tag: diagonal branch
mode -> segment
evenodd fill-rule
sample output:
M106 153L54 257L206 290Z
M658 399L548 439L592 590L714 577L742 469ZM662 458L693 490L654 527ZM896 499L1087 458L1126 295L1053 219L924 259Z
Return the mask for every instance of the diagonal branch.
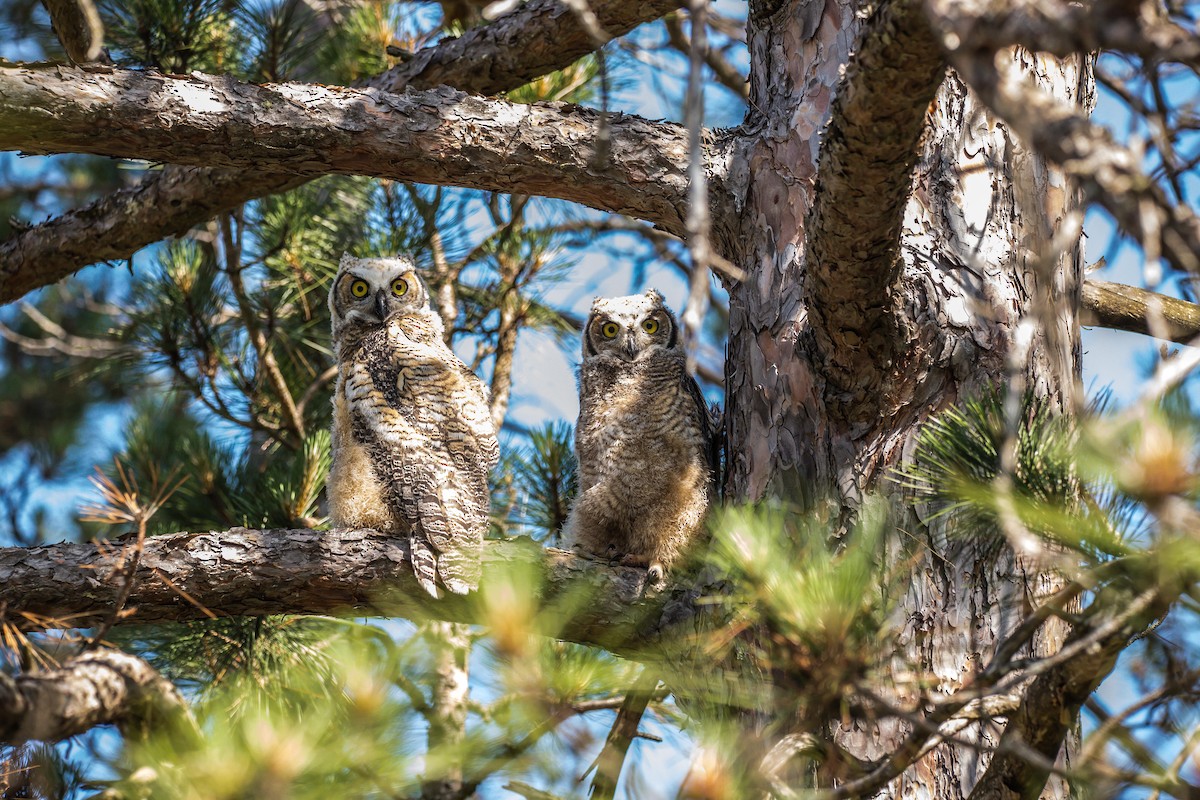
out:
M0 743L11 745L36 740L51 742L74 736L100 724L145 723L157 715L186 714L185 706L172 684L141 659L119 651L102 650L83 654L58 669L12 677L0 671Z
M548 196L647 220L673 233L682 233L686 182L686 134L680 126L621 114L606 122L613 152L603 164L597 164L600 112L560 103L523 105L473 96L447 88L398 94L305 84L257 85L196 73L183 78L119 70L35 66L0 68L0 149L42 153L78 152L195 165L213 165L311 177L333 173L367 175L395 180Z
M863 371L888 371L901 341L888 324L889 296L900 275L900 232L928 107L945 77L945 62L918 0L897 0L884 4L866 24L863 41L839 88L821 150L813 208L807 223L808 292L810 315L827 378L837 391L871 384Z
M1163 257L1173 268L1200 275L1200 219L1188 206L1172 204L1159 184L1143 170L1136 153L1116 141L1111 132L1026 82L1007 59L996 59L990 38L980 34L976 18L962 13L962 5L944 0L931 0L931 13L946 40L951 62L981 100L1031 147L1055 163L1081 186L1086 198L1109 211L1123 231L1139 240L1150 262Z
M969 800L1006 800L1039 796L1049 774L1046 764L1052 765L1066 736L1074 725L1082 705L1112 670L1120 655L1145 628L1168 610L1173 599L1172 593L1155 587L1143 592L1124 607L1113 601L1110 606L1120 612L1095 624L1078 627L1064 643L1063 652L1075 645L1090 640L1088 646L1042 673L1030 685L1019 707L1010 713L995 756L972 791ZM1040 760L1028 759L1027 751L1042 756ZM1103 598L1111 602L1117 598Z
M141 248L169 236L183 234L193 226L255 198L293 188L310 179L306 176L168 166L136 187L126 189L30 229L0 243L0 303L10 302L37 288L61 280L84 266L103 261L127 258ZM471 93L496 93L514 89L542 75L568 66L596 47L567 4L553 0L534 0L490 24L419 51L411 60L372 80L369 85L395 93L407 88L429 88L443 83ZM629 4L623 0L592 0L591 6L604 30L617 37L679 5L661 0Z
M589 796L595 800L610 800L614 797L629 749L635 737L644 712L657 691L659 680L658 669L654 666L648 666L643 669L634 685L625 697L595 763L596 771Z
M481 623L488 618L477 597L432 600L415 584L406 539L369 530L237 529L214 533L181 533L147 538L127 603L134 611L128 621L150 624L205 619L214 616L261 616L285 613L314 614L351 612ZM697 591L681 588L647 594L645 569L613 567L519 539L484 542L481 597L487 595L489 581L503 582L516 565L538 564L544 581L538 593L556 638L606 647L622 653L653 652L669 620L690 620ZM0 606L9 622L25 630L89 626L109 615L119 587L110 546L62 543L31 548L0 548Z
M93 0L41 0L50 15L53 29L69 58L76 63L83 63L95 61L100 58L103 52L103 25L98 11Z
M469 30L459 37L443 40L438 45L418 51L411 59L368 81L370 87L398 92L407 87L426 88L444 84L480 94L491 95L511 90L539 77L567 66L596 49L596 41L569 4L555 0L531 0L518 10L487 25ZM603 32L613 38L625 35L639 25L656 19L681 6L683 0L647 0L643 2L627 2L623 0L591 0L589 6Z
M139 185L115 192L88 205L70 211L0 242L0 304L11 302L32 291L58 281L91 264L129 258L138 250L168 236L185 234L192 227L258 197L295 188L311 179L306 176L279 174L267 175L219 170L168 166L150 175Z

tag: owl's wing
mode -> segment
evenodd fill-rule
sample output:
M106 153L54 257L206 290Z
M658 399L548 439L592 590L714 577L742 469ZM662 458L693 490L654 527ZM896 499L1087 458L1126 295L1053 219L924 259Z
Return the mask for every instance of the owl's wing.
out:
M442 343L416 344L398 331L390 331L385 346L372 349L355 369L354 380L347 382L347 396L353 417L365 440L376 439L373 467L397 513L410 527L411 560L417 580L430 595L438 597L437 582L459 595L478 587L480 548L487 527L489 499L487 473L496 444L489 414L472 372L469 381L453 364L458 361Z
M447 351L456 363L462 384L472 395L463 403L463 414L470 418L472 428L478 432L475 438L479 457L489 470L499 462L500 450L491 416L490 393L487 387L472 370L447 348Z
M710 407L695 379L684 370L682 380L684 390L690 401L689 412L695 419L703 435L705 443L705 456L714 481L719 481L720 455L720 438L717 431L717 422L719 415L715 406Z

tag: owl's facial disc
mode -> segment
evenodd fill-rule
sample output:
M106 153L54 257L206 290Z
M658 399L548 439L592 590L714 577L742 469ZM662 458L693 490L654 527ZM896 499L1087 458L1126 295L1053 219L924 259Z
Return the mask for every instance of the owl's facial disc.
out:
M340 278L334 290L339 301L333 306L343 322L371 326L380 326L393 314L416 304L417 293L412 290L412 282L417 279L412 272L406 272L398 276L387 276L369 268L364 270L346 271Z
M598 298L594 301L584 336L584 357L603 356L629 362L637 361L651 353L677 350L678 342L675 318L663 303L661 295L652 289L641 295L607 298Z

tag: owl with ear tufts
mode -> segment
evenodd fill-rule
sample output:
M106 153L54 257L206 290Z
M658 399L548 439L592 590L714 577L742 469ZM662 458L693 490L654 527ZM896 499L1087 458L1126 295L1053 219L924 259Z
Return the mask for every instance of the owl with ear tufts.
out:
M478 587L481 544L488 525L489 504L488 471L497 463L499 452L484 385L445 343L442 319L432 311L425 286L408 257L360 259L344 254L329 295L338 376L333 405L333 460L326 487L333 526L370 528L409 536L412 567L420 585L436 598L441 587L462 595Z
M576 431L579 491L564 528L564 539L578 549L603 557L618 558L626 565L648 567L651 580L657 582L701 531L715 486L716 459L714 421L695 380L688 373L678 323L658 292L652 289L641 295L595 299L583 333L583 351L579 376L580 410Z

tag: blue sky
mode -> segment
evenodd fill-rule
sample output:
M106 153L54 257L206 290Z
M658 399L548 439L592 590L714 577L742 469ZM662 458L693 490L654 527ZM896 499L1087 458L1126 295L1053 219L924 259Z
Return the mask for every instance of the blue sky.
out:
M536 427L547 421L559 419L574 420L578 408L575 385L576 345L561 348L556 337L527 331L518 343L510 418L524 427ZM656 286L674 309L682 309L687 289L680 275L668 266L651 270L643 283L636 283L633 261L613 254L613 247L584 254L572 273L571 279L552 289L546 299L585 317L593 296L625 294ZM1119 404L1134 399L1158 343L1141 335L1097 329L1083 332L1084 362L1083 384L1089 392L1108 387ZM74 479L42 487L39 498L67 531L79 505L91 498L86 462L104 459L103 452L118 449L128 410L123 408L98 408L93 427L99 434L88 453L79 454L80 471ZM612 106L654 118L678 118L676 106L665 99L680 92L681 81L669 77L663 80L666 92L642 91L637 85L615 95ZM644 756L635 762L635 770L656 772L665 769L682 778L689 746L686 736L671 735L661 744L640 741L633 746ZM1144 283L1140 252L1126 246L1097 277L1140 286ZM1090 213L1085 226L1089 261L1096 260L1113 236L1111 226L1104 214ZM722 88L709 88L710 125L732 125L740 121L741 112ZM1096 119L1121 130L1127 117L1105 92L1101 92ZM1102 694L1115 702L1130 693L1127 677L1118 674L1106 684ZM0 41L0 56L15 60L36 56L18 43ZM596 738L603 740L607 718L591 723ZM724 2L717 4L729 13L735 13L742 3ZM0 486L11 465L0 459ZM23 169L34 171L40 162L32 159L23 163ZM1170 283L1161 289L1174 293L1175 287Z

